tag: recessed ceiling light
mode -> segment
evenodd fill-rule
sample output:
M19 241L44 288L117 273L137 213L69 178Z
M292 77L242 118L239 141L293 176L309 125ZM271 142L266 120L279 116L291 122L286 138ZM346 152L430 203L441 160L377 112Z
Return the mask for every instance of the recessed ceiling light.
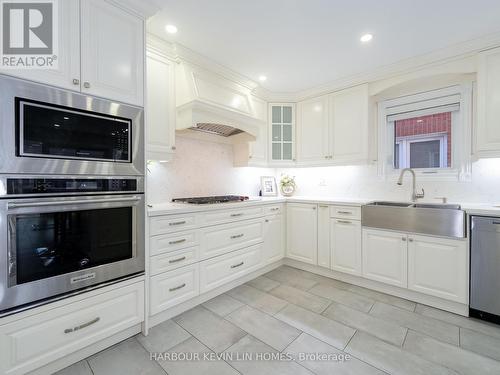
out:
M263 75L262 75L260 76L259 77L259 81L264 82L267 80L267 76Z
M361 36L360 41L364 43L371 41L373 39L373 35L371 34L365 34Z
M177 33L178 30L176 26L174 25L168 24L170 25L166 25L165 29L167 33L173 34Z

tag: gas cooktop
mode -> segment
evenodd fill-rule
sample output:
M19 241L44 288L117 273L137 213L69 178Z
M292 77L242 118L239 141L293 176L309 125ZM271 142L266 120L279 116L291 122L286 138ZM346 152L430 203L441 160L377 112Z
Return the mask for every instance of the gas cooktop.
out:
M226 196L217 196L199 197L177 198L172 199L172 202L177 203L185 203L201 205L204 204L212 204L232 202L240 202L248 200L250 198L247 196L224 195Z

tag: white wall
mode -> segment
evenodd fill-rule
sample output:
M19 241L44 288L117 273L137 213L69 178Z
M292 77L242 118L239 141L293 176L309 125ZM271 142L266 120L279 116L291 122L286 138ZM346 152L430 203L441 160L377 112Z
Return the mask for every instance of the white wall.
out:
M192 139L177 136L176 141L176 153L173 161L166 163L158 163L150 164L148 168L147 193L147 200L149 204L169 202L172 198L179 197L229 194L257 196L260 189L260 176L275 175L275 169L257 168L233 168L233 151L231 145Z

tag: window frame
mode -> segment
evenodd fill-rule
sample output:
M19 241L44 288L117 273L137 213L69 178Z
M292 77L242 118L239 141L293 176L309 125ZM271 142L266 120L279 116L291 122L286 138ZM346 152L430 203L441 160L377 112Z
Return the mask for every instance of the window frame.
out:
M406 162L402 167L401 160L410 161L410 154L411 150L410 147L412 143L424 142L431 141L436 141L436 140L440 142L440 164L439 169L443 169L450 168L447 164L448 164L447 157L448 150L447 149L448 144L447 139L447 133L432 133L420 135L412 136L400 137L396 137L395 144L399 144L399 169L408 168L410 167ZM406 154L405 158L401 157Z
M414 169L419 179L439 181L440 180L471 181L472 157L472 149L471 145L472 129L473 82L468 82L457 85L403 96L378 102L378 156L377 160L378 168L378 175L382 178L395 181L399 176L401 169L401 163L399 169L394 169L394 156L396 140L394 130L394 121L388 121L388 116L394 113L393 108L404 108L404 113L424 111L433 107L424 107L428 103L446 103L446 98L458 98L459 110L452 112L451 166L444 168L418 168ZM399 146L400 156L403 147Z

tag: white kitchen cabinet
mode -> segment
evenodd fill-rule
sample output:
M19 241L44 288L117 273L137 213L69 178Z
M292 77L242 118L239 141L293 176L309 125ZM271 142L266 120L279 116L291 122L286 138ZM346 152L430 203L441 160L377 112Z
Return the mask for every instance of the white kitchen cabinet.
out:
M326 268L330 268L330 206L319 204L318 207L318 265Z
M332 218L330 221L330 236L331 258L331 269L337 271L357 275L361 275L362 271L362 259L361 236L361 222L357 220L351 220Z
M281 215L274 215L270 216L267 216L264 221L263 248L263 264L269 264L275 262L283 258L284 256L285 233L284 222Z
M330 153L333 157L333 161L344 163L362 161L367 159L368 155L368 120L369 98L367 85L362 85L356 87L340 91L330 95L329 117L330 119Z
M318 242L317 231L317 204L309 204L289 203L287 206L287 257L293 259L311 264L317 264L317 246Z
M146 114L146 148L147 160L164 161L172 160L175 150L175 123L176 119L175 96L175 87L174 83L175 75L175 63L158 53L151 51L147 51L147 103L145 108Z
M57 69L13 69L1 70L2 73L33 81L72 90L80 90L80 0L65 0L59 1L58 18L58 29L57 44L58 42L57 57L58 65Z
M331 159L329 140L328 96L322 96L298 103L297 108L297 161L301 163L322 162Z
M479 54L477 81L477 123L474 134L474 151L477 156L482 157L500 157L500 127L498 123L500 116L500 48L496 48Z
M143 106L144 58L144 21L140 18L107 2L100 0L81 0L81 55L82 61L81 72L82 92L93 95L138 105Z
M269 105L269 121L270 127L269 131L270 137L270 147L269 151L271 160L273 163L286 164L292 164L295 160L295 104L285 103L274 103Z
M362 275L366 278L397 286L407 288L407 235L395 232L369 229L363 229L362 246Z
M267 166L268 144L267 129L261 128L263 129L259 129L259 134L256 135L256 140L252 142L249 142L249 155L248 166L252 166L259 167Z
M410 234L408 237L408 288L412 290L461 303L468 303L468 263L467 244L465 240L458 240L430 237Z

